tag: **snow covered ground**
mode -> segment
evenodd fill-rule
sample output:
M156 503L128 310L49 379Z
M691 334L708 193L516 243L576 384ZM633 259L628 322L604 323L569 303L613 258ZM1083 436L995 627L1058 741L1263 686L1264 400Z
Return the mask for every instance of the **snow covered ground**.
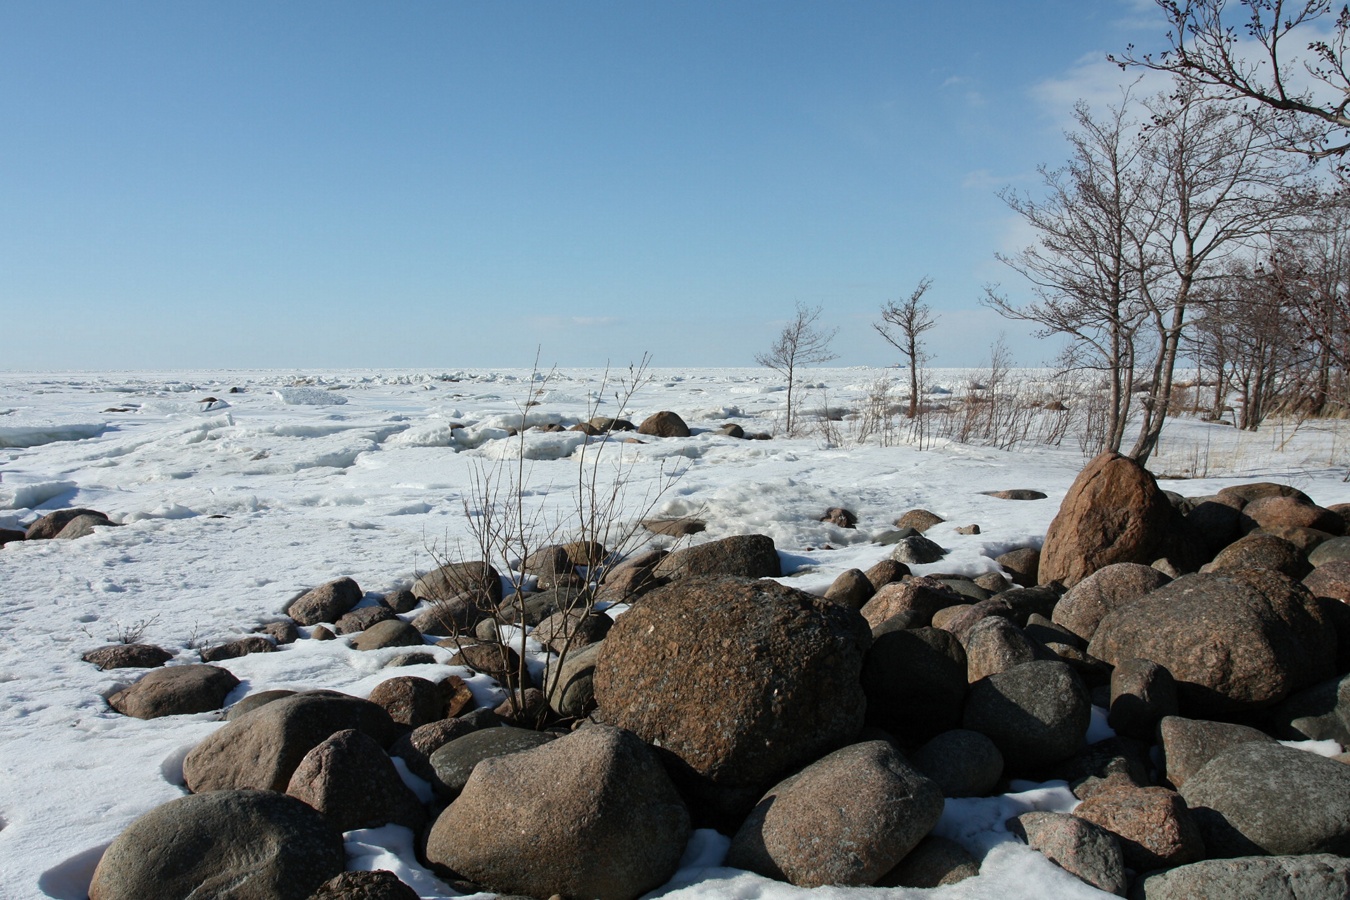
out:
M181 794L181 759L219 724L215 713L144 721L116 715L103 700L136 676L125 671L100 672L79 655L140 626L145 639L196 662L195 643L222 643L277 617L296 592L346 574L371 593L403 586L433 565L432 548L472 542L464 511L475 467L521 454L521 443L502 440L535 383L527 370L453 372L269 372L0 374L0 527L21 528L46 511L77 506L102 510L120 525L77 540L9 544L0 555L0 897L82 898L102 849L136 816ZM660 515L696 515L710 524L699 540L755 531L772 536L786 564L784 582L819 592L848 567L866 568L887 553L870 540L907 509L925 507L948 520L927 533L952 553L926 570L976 574L997 568L992 558L1013 547L1039 543L1084 457L1071 437L1062 447L1022 446L1010 452L940 443L931 449L851 444L846 438L833 447L820 436L745 442L715 432L728 421L752 431L772 431L785 399L777 375L762 369L659 370L635 393L629 419L673 409L694 429L694 436L610 444L604 452L628 465L627 516L641 514L645 488L676 467L684 475L657 503ZM1350 501L1344 476L1350 456L1340 425L1319 423L1242 435L1227 427L1184 421L1169 428L1153 470L1208 475L1163 485L1189 496L1256 479L1293 483L1323 505ZM1053 785L995 798L949 801L940 830L984 858L981 877L923 895L944 898L1104 897L1013 841L1002 822L1026 808L1070 809L1073 796ZM260 688L334 689L365 697L382 679L419 670L380 668L396 650L359 653L337 642L301 641L280 650L223 662L243 682L230 701ZM720 866L727 840L706 830L695 834L680 873L654 895L673 898L917 897L902 889L799 889ZM523 444L530 505L565 516L576 482L580 435L531 433ZM567 370L545 382L530 422L564 422L616 413L616 383L595 370ZM410 831L390 827L348 834L350 866L393 869L425 898L456 895L415 864ZM812 371L831 407L858 408L883 370L854 368ZM860 527L852 532L817 520L832 505L857 512ZM1041 489L1046 501L1008 502L980 493L1011 488ZM933 381L956 390L965 373L936 370ZM485 702L494 688L479 675L469 683ZM982 533L959 536L955 528L974 523Z

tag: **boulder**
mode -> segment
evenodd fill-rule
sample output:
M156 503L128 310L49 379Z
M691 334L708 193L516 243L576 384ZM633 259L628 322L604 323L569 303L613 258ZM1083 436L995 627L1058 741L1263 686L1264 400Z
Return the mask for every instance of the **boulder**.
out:
M734 536L674 551L659 562L653 570L655 576L672 580L692 576L735 576L747 578L779 577L782 573L780 561L772 539L764 535L751 534Z
M1350 747L1350 674L1328 679L1292 695L1271 710L1269 718L1275 734L1290 740L1334 740L1346 747Z
M1350 895L1350 859L1328 854L1314 854L1303 856L1264 856L1207 860L1159 872L1146 873L1138 882L1133 896L1149 900L1192 900L1199 897L1208 900L1343 900Z
M830 507L818 520L845 529L855 529L857 524L857 515L850 510L840 507Z
M805 887L832 885L870 885L894 868L937 823L944 807L939 787L906 764L896 748L884 741L869 741L839 749L773 787L759 802L732 839L725 864Z
M1321 567L1330 562L1340 560L1350 560L1350 537L1336 537L1321 543L1308 554L1308 562L1315 567Z
M926 626L932 621L933 615L941 609L966 603L967 599L936 578L928 577L916 577L885 585L876 592L861 609L861 614L871 628L875 628L885 621L903 612L914 611L916 615L914 627Z
M447 602L465 595L470 603L480 607L499 604L503 595L500 575L494 567L482 560L457 563L447 563L417 579L411 589L413 594L420 599L433 602Z
M588 609L584 605L554 613L541 621L530 634L532 638L556 653L563 654L576 651L585 646L602 640L611 628L614 620L606 614Z
M359 651L370 651L393 647L422 647L425 643L422 632L412 625L397 618L393 618L377 622L353 637L351 641L352 648Z
M25 540L53 539L72 521L82 516L91 516L102 520L104 524L112 524L105 514L96 510L81 508L75 508L48 513L43 516L26 528Z
M865 702L859 674L871 638L864 619L852 610L772 581L689 577L653 591L614 623L595 664L596 719L632 731L657 748L684 793L708 799L712 816L745 814L765 789L793 770L850 741L862 727Z
M176 900L187 897L224 897L265 900L306 900L320 885L343 871L346 861L342 836L320 813L296 799L273 791L223 790L180 797L155 808L133 821L104 852L89 887L89 900Z
M1187 719L1177 716L1168 716L1161 720L1158 727L1159 742L1163 754L1166 779L1179 790L1190 777L1201 769L1218 754L1238 744L1256 742L1274 744L1276 740L1258 729L1239 724Z
M1138 871L1175 867L1205 858L1205 844L1185 802L1178 793L1159 787L1143 787L1117 782L1094 792L1074 809L1073 815L1099 826L1118 838L1126 866Z
M899 581L905 576L910 574L908 566L887 558L879 561L868 568L864 573L875 590L879 590L886 585Z
M1052 621L1074 633L1085 641L1091 641L1101 620L1109 613L1133 603L1172 580L1166 575L1150 566L1134 563L1117 563L1102 568L1084 578L1067 591L1053 609Z
M117 692L108 698L109 705L115 710L125 715L142 719L206 712L222 708L226 697L240 682L229 670L214 666L195 664L159 668L147 674L127 688Z
M426 813L417 798L404 783L384 750L372 738L353 729L345 729L334 734L309 751L303 758L288 782L286 793L304 802L324 815L339 832L397 824L416 831L425 823Z
M396 618L395 611L382 603L353 609L340 616L334 623L334 630L336 634L343 635L361 632L380 622Z
M894 547L891 553L891 558L897 562L907 565L917 565L934 563L939 561L949 552L935 542L919 534L901 538L894 543Z
M1241 577L1213 574L1186 575L1103 618L1088 648L1089 654L1116 666L1130 659L1147 659L1165 667L1176 681L1183 713L1199 718L1223 718L1237 712L1268 706L1330 674L1334 666L1334 636L1311 595L1300 584L1272 571L1238 573Z
M439 816L427 839L426 856L430 860L494 892L544 898L555 896L632 900L666 882L676 870L690 834L690 818L656 756L633 733L603 726L588 726L534 750L484 760L474 771L458 798Z
M1030 587L1038 584L1041 552L1038 548L1024 547L1008 551L995 558L995 562L1005 571L1014 584L1024 587Z
M386 710L394 723L413 729L446 717L446 696L441 684L416 676L395 676L379 683L371 692L368 699Z
M960 725L962 707L968 690L966 654L954 635L936 628L926 627L910 630L897 630L877 636L866 657L860 681L866 698L866 722L907 742L921 743Z
M1108 723L1116 733L1142 740L1151 740L1159 722L1163 717L1177 715L1178 704L1176 683L1168 670L1151 661L1134 659L1121 661L1113 670L1110 683L1110 703L1108 711Z
M911 509L894 520L893 524L898 528L912 528L917 532L922 533L933 526L945 522L944 518L924 509Z
M324 622L335 622L345 613L352 609L362 598L363 592L356 582L348 576L318 586L300 595L288 604L286 613L299 624L308 626Z
M595 667L601 648L601 643L597 642L568 652L563 658L552 663L546 675L545 693L550 707L556 714L566 719L580 719L590 714L595 709L594 682Z
M679 415L671 411L659 411L646 418L637 429L639 434L664 437L689 437L691 433L687 425Z
M389 746L398 730L383 708L368 701L330 691L313 691L300 693L272 701L226 723L189 752L183 764L185 784L193 792L247 788L284 791L299 762L313 748L338 731L353 728L370 736L381 746Z
M101 670L128 668L154 668L162 666L173 658L173 654L155 645L114 643L86 652L80 659L95 665Z
M52 539L71 540L81 538L92 534L97 527L115 527L117 523L112 522L103 513L85 513L70 520Z
M1211 858L1257 855L1290 855L1320 853L1350 855L1350 766L1305 751L1276 744L1250 741L1222 751L1183 784L1179 790L1190 807Z
M1350 603L1350 559L1329 561L1316 567L1302 579L1303 583L1315 596L1331 598L1344 603Z
M230 706L226 714L226 721L231 721L257 708L284 697L293 696L297 691L286 689L271 689L248 694Z
M1250 502L1267 497L1277 496L1292 498L1307 504L1312 504L1311 499L1301 491L1288 485L1268 482L1259 482L1225 487L1218 492L1217 499L1241 510Z
M410 771L429 783L435 779L434 769L430 763L430 756L439 748L458 738L483 728L496 727L501 721L492 710L482 708L460 717L444 719L421 726L399 737L390 747L390 754L398 757L404 761Z
M920 842L893 870L882 877L876 884L880 887L934 888L958 883L966 879L978 876L980 871L979 861L957 842L930 834Z
M1244 505L1241 511L1242 516L1252 522L1254 526L1267 530L1274 527L1287 526L1313 529L1335 536L1344 534L1344 521L1338 514L1295 497L1270 496L1253 500Z
M978 732L962 729L952 729L938 735L920 747L911 757L911 764L938 786L944 797L976 797L990 795L1002 777L1004 765L1002 755L991 740Z
M996 615L990 615L976 621L965 633L963 643L967 657L967 679L972 683L993 674L1006 671L1018 665L1035 660L1039 656L1032 643L1021 630L1007 618Z
M461 792L476 766L484 760L532 749L556 739L557 734L518 727L490 727L473 730L442 745L429 755L428 761L433 774L430 780L432 786L440 796L451 799Z
M1024 774L1045 768L1070 757L1082 748L1091 716L1091 701L1086 687L1069 666L1060 661L1036 661L1023 664L970 685L963 712L962 727L979 732L990 738L1002 754L1010 774Z
M1253 532L1230 544L1219 552L1211 562L1202 567L1201 571L1207 573L1228 573L1254 569L1271 569L1282 573L1295 580L1304 578L1312 569L1305 554L1297 546L1282 538L1262 532Z
M1135 461L1107 451L1090 461L1075 479L1048 530L1042 550L1039 579L1043 583L1058 582L1070 587L1102 567L1120 562L1150 563L1158 556L1157 551L1175 527L1176 513L1150 473Z
M251 635L211 647L204 647L198 651L202 661L206 663L213 663L238 658L255 653L266 653L275 652L277 648L273 642L260 635Z
M855 610L861 610L869 599L874 595L875 589L865 573L855 568L847 570L839 575L825 592L825 598Z
M384 870L369 871L351 871L345 872L325 882L308 900L420 900L417 892L402 882L394 873Z
M1076 815L1032 810L1007 821L1008 830L1057 865L1086 883L1102 891L1124 896L1127 884L1124 859L1120 844L1114 834Z

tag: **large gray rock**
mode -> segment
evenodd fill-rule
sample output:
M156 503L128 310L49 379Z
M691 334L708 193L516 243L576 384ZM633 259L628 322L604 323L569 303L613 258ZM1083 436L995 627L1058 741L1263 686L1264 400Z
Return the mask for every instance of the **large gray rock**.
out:
M433 773L431 784L438 794L447 798L453 798L461 792L476 766L484 760L536 748L557 738L557 734L516 727L495 727L474 730L444 744L430 754L429 763Z
M839 749L772 788L760 801L733 838L725 864L805 887L828 885L870 885L891 870L936 825L944 807L938 786L909 766L890 743L871 740Z
M1254 855L1290 855L1320 853L1350 854L1350 766L1284 745L1255 742L1235 746L1218 755L1180 787L1202 832L1208 855L1215 858Z
M352 578L344 577L313 588L293 600L287 607L286 613L299 624L309 626L324 622L335 622L352 608L362 599L363 591Z
M748 578L778 577L782 574L780 561L772 539L764 535L753 534L734 536L674 551L660 561L653 570L655 577L675 579L693 576L736 576Z
M594 681L595 666L603 643L593 643L570 651L560 660L553 661L546 675L546 683L543 689L550 707L556 713L564 718L575 719L583 718L595 708Z
M862 727L865 701L859 677L871 636L864 620L854 611L775 582L727 578L686 578L654 591L614 622L596 662L594 681L597 720L628 729L658 748L683 790L719 804L729 789L734 795L721 810L729 815L744 814L767 788L796 768L852 740Z
M1160 872L1148 873L1137 883L1131 897L1141 900L1286 900L1343 900L1350 895L1350 859L1329 854L1292 856L1252 857L1207 860Z
M1329 676L1334 668L1335 636L1307 588L1284 576L1268 570L1250 570L1234 575L1198 574L1185 576L1104 617L1087 649L1089 654L1116 666L1129 659L1146 659L1165 667L1176 681L1183 714L1201 718L1223 718L1236 712L1271 705L1296 690Z
M310 750L337 732L351 727L372 737L381 747L390 745L398 731L385 709L368 701L330 691L315 691L296 694L272 701L228 722L192 749L184 760L183 770L186 785L192 792L248 788L284 791L301 760Z
M1002 755L991 740L978 732L962 729L953 729L938 735L920 747L911 758L912 765L937 785L945 797L964 797L985 796L991 794L1001 779L1004 766Z
M194 664L159 668L147 674L130 686L110 696L108 700L110 706L121 714L143 719L151 719L165 716L206 712L222 708L226 696L241 682L226 669L208 665Z
M1010 773L1025 774L1053 765L1070 757L1082 749L1091 714L1090 695L1078 675L1067 664L1056 661L1036 661L1017 666L971 685L964 709L962 727L982 733L991 739L1001 752Z
M549 744L528 751L487 759L479 764L458 798L439 816L427 839L427 858L495 892L542 898L554 896L631 900L667 881L676 869L691 831L688 813L652 751L630 732L602 726L588 726Z
M1220 753L1239 744L1255 742L1274 744L1276 740L1258 729L1238 724L1195 720L1170 715L1160 721L1158 731L1164 762L1166 778L1179 790L1186 781Z
M189 897L218 897L233 900L306 900L322 883L344 871L346 861L342 836L322 815L297 799L270 791L226 790L186 796L168 802L139 817L116 838L102 856L89 889L90 900L178 900Z

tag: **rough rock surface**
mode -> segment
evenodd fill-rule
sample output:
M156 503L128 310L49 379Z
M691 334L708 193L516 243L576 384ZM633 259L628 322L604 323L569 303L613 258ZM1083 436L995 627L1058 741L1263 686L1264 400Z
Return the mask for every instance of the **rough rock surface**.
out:
M341 616L349 611L362 599L363 593L358 584L349 577L343 577L316 587L299 596L287 606L286 613L299 624L309 626L324 622L336 622Z
M1004 765L1002 755L991 740L978 732L962 729L952 729L936 736L915 751L911 758L912 765L937 785L945 797L973 797L989 795L1001 780Z
M1209 855L1215 858L1266 854L1285 855L1324 853L1350 855L1350 766L1284 745L1255 742L1240 744L1219 754L1180 788L1199 826Z
M391 872L383 870L369 871L351 871L345 872L326 882L308 900L418 900L419 895Z
M1064 663L1057 661L1034 661L989 677L970 686L961 727L982 733L991 739L1002 754L1009 771L1014 774L1031 772L1067 759L1081 749L1091 716L1091 699L1080 678Z
M689 437L691 433L687 425L679 415L671 411L660 411L647 417L637 429L639 434L664 437Z
M866 721L905 741L920 743L959 725L963 706L968 689L966 656L955 636L944 630L926 627L889 632L878 636L866 656L861 679L866 698Z
M1033 811L1021 815L1007 822L1010 831L1057 865L1099 890L1123 896L1127 885L1124 857L1119 842L1115 836L1103 828L1077 816L1060 813Z
M1275 744L1275 739L1259 730L1245 725L1189 719L1177 716L1170 716L1160 720L1158 732L1165 765L1165 775L1175 788L1180 789L1190 777L1200 770L1219 753L1243 743L1257 742Z
M727 803L744 813L766 789L793 769L849 742L862 728L865 702L859 676L871 636L861 616L834 603L773 582L726 578L687 578L656 590L615 621L596 662L594 685L597 720L625 728L658 748L683 790L716 795L731 787L739 795Z
M206 712L222 708L227 695L239 684L239 680L226 669L209 665L196 664L159 668L147 674L129 687L109 696L109 706L122 714L142 719L152 719L166 716Z
M780 561L772 539L764 535L738 535L674 551L659 562L652 572L659 578L676 579L693 576L736 576L748 578L778 577L782 574Z
M1111 612L1135 602L1148 593L1161 587L1170 580L1165 574L1149 566L1136 563L1116 563L1102 568L1078 582L1054 606L1052 621L1074 633L1085 641L1090 641L1102 619Z
M382 707L368 701L330 691L312 691L292 695L271 702L226 723L190 751L182 764L186 787L194 792L244 788L284 791L300 760L313 748L339 730L354 728L374 738L380 746L388 746L396 735L396 727Z
M1043 583L1058 582L1070 587L1104 566L1120 562L1151 563L1175 522L1176 513L1150 473L1136 462L1108 451L1094 458L1075 479L1048 530L1042 550L1039 579Z
M83 661L92 663L102 670L126 668L152 668L162 666L174 655L156 645L142 644L127 644L117 643L103 646L87 652L81 657Z
M1138 871L1174 867L1205 858L1205 844L1185 802L1179 794L1161 787L1140 787L1117 782L1095 792L1075 808L1073 815L1104 828L1119 839L1126 865Z
M307 753L289 780L286 792L319 811L341 832L365 828L376 828L391 823L417 830L425 823L425 812L417 798L404 783L384 750L371 738L353 729L345 729L329 737Z
M1138 883L1132 896L1150 900L1280 900L1343 900L1350 895L1350 859L1328 854L1314 854L1302 856L1251 857L1207 860L1165 871L1146 874Z
M655 755L634 734L606 726L588 726L538 749L485 760L474 771L460 796L439 816L427 839L427 858L496 892L545 898L555 895L620 900L635 898L667 881L676 869L690 834L690 817Z
M90 900L176 900L187 897L227 897L242 900L306 900L322 883L344 871L346 860L342 836L320 814L299 800L271 791L241 790L195 794L172 800L139 817L116 838L102 856L89 889Z
M944 806L939 788L908 765L893 746L883 741L869 741L839 749L775 786L761 799L732 840L726 864L806 887L829 885L870 885L891 870L936 824Z
M532 749L557 739L553 733L518 727L490 727L476 730L447 742L431 753L428 760L434 776L429 781L437 793L448 798L456 797L466 784L476 766L484 760Z
M1313 597L1300 584L1272 571L1242 572L1239 577L1213 574L1186 575L1103 618L1087 652L1115 666L1129 659L1148 659L1168 669L1177 683L1183 713L1209 719L1274 703L1293 691L1327 677L1334 667L1335 643Z

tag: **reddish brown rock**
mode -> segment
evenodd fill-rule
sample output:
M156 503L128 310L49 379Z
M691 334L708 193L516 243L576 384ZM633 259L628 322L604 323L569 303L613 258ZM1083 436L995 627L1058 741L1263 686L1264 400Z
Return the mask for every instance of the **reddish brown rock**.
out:
M671 411L660 411L646 418L638 428L638 434L666 437L690 437L690 429L679 415Z
M688 578L651 592L635 607L618 618L602 646L594 671L595 719L630 730L660 750L683 789L718 804L728 788L737 794L725 802L743 814L769 786L792 770L851 740L862 727L865 703L860 678L864 655L872 640L860 615L839 605L774 582L727 578Z
M1256 526L1265 529L1277 526L1289 526L1313 529L1335 535L1343 534L1344 523L1338 514L1296 497L1282 496L1268 496L1249 501L1241 510L1242 514Z
M340 833L363 828L374 828L393 823L416 830L426 821L425 811L411 790L403 783L388 756L372 738L355 730L350 729L337 732L310 750L303 758L288 782L286 792L322 813Z
M1150 473L1133 460L1108 451L1093 459L1075 479L1047 533L1041 556L1039 581L1044 583L1058 582L1070 587L1104 566L1120 562L1151 563L1173 527L1176 513Z
M1098 570L1081 581L1069 590L1054 607L1052 621L1086 641L1091 640L1100 622L1108 613L1131 604L1170 581L1167 575L1149 566L1133 563L1117 563Z
M912 610L918 614L914 626L926 626L931 622L933 614L941 609L966 603L966 598L934 577L916 577L900 582L895 582L884 586L862 607L861 614L870 627L875 628L888 619L901 613Z
M1095 792L1075 808L1073 815L1100 826L1119 838L1126 865L1138 871L1169 868L1204 859L1205 853L1204 842L1185 802L1178 793L1159 787L1138 787L1117 782Z
M183 665L155 669L127 688L112 695L108 700L110 706L121 714L143 719L152 719L166 716L206 712L222 708L227 695L239 684L238 679L226 669L208 665Z
M1303 583L1315 596L1332 598L1350 604L1350 560L1334 560L1317 567L1303 578Z

